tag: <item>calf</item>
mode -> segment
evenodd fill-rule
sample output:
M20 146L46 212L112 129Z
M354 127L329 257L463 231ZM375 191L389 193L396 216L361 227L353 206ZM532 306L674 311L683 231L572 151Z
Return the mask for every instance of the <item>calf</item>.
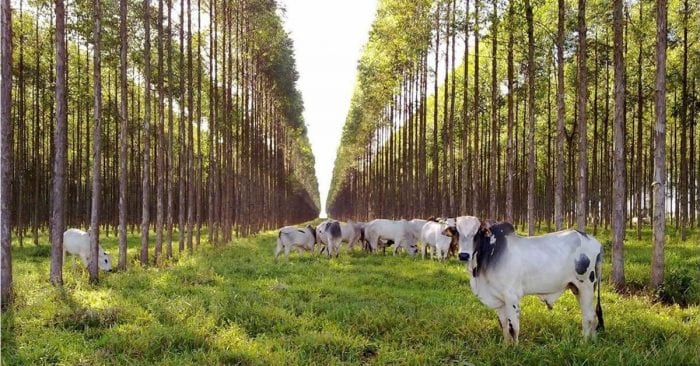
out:
M289 253L292 248L296 248L300 255L303 249L304 250L313 252L315 245L317 241L315 228L309 225L303 228L299 228L291 226L287 226L280 229L278 235L277 244L274 256L277 258L284 248L285 258L288 259Z
M582 314L583 337L587 338L595 335L597 329L603 329L603 318L600 303L601 259L603 252L600 244L595 238L579 231L569 230L533 237L521 237L515 234L513 226L508 223L480 226L472 241L462 240L462 231L469 233L473 231L473 221L458 217L457 228L460 233L460 260L464 261L471 276L470 285L472 290L486 306L496 310L505 340L517 344L519 332L520 299L525 295L537 295L551 309L555 301L566 289L570 289L578 299ZM598 291L598 303L595 309L593 305L596 286Z
M88 233L78 229L72 228L65 231L63 235L63 253L64 263L67 254L75 255L80 257L84 265L87 267L90 259L90 237ZM100 245L98 248L98 268L105 271L112 271L111 258Z
M340 223L341 237L342 241L347 242L349 250L353 250L355 243L360 242L363 238L363 231L362 226L358 223L351 221L346 222L348 223Z

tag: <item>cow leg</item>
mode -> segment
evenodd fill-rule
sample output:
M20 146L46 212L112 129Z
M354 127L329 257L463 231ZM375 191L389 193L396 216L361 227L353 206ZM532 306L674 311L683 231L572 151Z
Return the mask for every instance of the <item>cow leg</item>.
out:
M516 345L518 344L519 328L519 316L520 314L519 299L515 298L510 298L505 302L504 311L506 315L506 320L504 324L504 336L507 330L508 335L509 336L505 338L507 343L512 343Z
M510 338L507 318L507 314L505 310L506 310L504 305L500 307L495 309L497 313L498 317L499 324L501 328L504 339L507 342Z
M596 333L597 320L595 312L594 301L594 293L593 286L587 284L579 287L579 294L577 295L582 313L582 330L584 338L595 337Z
M290 246L291 245L285 245L284 248L285 258L287 261L289 260Z
M283 248L283 246L280 241L277 241L277 244L274 255L275 259L277 259Z

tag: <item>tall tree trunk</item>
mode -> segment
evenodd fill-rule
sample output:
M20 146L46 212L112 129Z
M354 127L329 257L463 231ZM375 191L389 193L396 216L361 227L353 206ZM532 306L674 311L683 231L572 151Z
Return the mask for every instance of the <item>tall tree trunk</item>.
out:
M529 150L528 153L527 208L528 235L534 235L535 215L534 204L536 167L535 166L535 150L534 137L535 115L534 107L535 77L534 43L533 16L533 9L530 0L526 0L525 7L527 23L528 45L528 139Z
M587 116L586 111L588 98L587 85L587 57L586 44L587 40L586 33L586 20L585 16L586 4L586 0L579 0L578 3L578 101L578 122L579 144L578 185L577 210L577 229L581 231L586 231L587 207L588 203L587 194L587 181L588 177L587 168L588 164L587 155Z
M126 269L127 253L126 228L127 222L127 131L128 125L127 102L128 92L126 71L127 65L127 37L126 32L127 4L127 0L120 0L120 22L119 26L120 38L120 117L121 121L120 132L120 146L119 159L120 163L119 174L119 258L118 267L121 271Z
M150 195L150 143L151 133L150 129L151 107L151 98L150 91L151 87L150 76L150 20L151 22L149 0L144 0L143 4L145 37L144 44L144 64L145 94L144 106L145 110L144 115L143 148L142 196L142 212L141 235L141 242L140 261L143 266L148 265L148 250L150 217L149 213Z
M163 136L164 122L164 91L163 84L164 80L163 65L163 0L158 0L157 31L157 66L158 70L157 89L158 96L157 105L156 140L157 149L153 151L156 155L156 219L156 240L154 250L154 262L157 266L161 259L163 237L164 215L164 191L163 193L165 172L164 161L164 148L165 144Z
M657 0L657 7L656 22L657 26L655 92L655 110L656 118L654 132L654 172L653 193L654 200L653 213L653 247L651 281L651 286L656 288L663 282L664 272L665 217L666 168L665 164L666 150L665 142L666 132L666 102L665 98L666 90L666 58L667 36L667 5L666 0Z
M680 117L681 126L680 145L680 177L679 192L681 240L684 241L687 239L688 213L688 168L687 145L687 135L688 123L687 119L688 89L687 85L688 71L688 12L689 14L688 0L684 0L683 25L683 52L681 104Z
M624 266L625 213L626 188L625 149L625 91L626 87L625 68L623 52L624 46L622 32L623 25L622 4L623 0L613 0L613 19L614 41L613 47L615 108L614 121L613 197L612 222L613 247L612 256L612 280L616 288L620 289L625 285Z
M56 76L55 87L56 123L53 133L54 150L52 191L51 198L51 253L50 282L56 286L62 286L63 244L63 233L65 229L64 205L65 199L65 174L67 158L66 150L67 140L67 88L66 75L67 57L65 37L65 9L63 0L55 0L55 18Z
M469 187L467 183L469 175L469 167L468 163L469 159L469 146L468 142L469 138L468 132L469 128L469 122L467 110L468 100L468 60L469 38L469 0L465 0L464 36L464 52L463 63L464 67L463 80L463 99L462 103L463 123L462 154L462 190L460 207L460 211L464 213L468 212L468 206L467 198L469 195Z
M472 211L471 215L478 216L479 202L479 168L480 155L479 152L479 93L479 0L475 0L474 19L474 38L475 42L474 51L474 109L474 124L472 153L472 170L471 174L472 186Z
M643 106L644 100L642 88L643 65L642 50L643 52L642 37L640 37L638 46L639 50L637 62L637 72L638 76L637 83L637 146L636 183L637 207L636 214L638 219L636 227L637 231L637 240L641 240L641 226L643 221L642 214L645 218L648 214L642 212L643 200L642 194L644 190L645 175L643 172L643 137ZM643 2L639 2L639 28L643 23ZM649 147L651 148L653 145L650 140Z
M88 265L88 270L91 283L98 283L99 237L101 186L101 115L102 101L101 78L101 21L100 0L93 0L94 24L94 28L93 39L94 43L93 56L93 66L94 78L93 82L94 104L93 153L92 199L91 208L90 231L90 259Z
M4 310L8 308L12 298L13 290L11 248L11 198L12 153L11 95L12 36L11 11L10 0L3 0L0 4L0 116L0 151L1 157L0 162L1 166L0 175L0 205L1 209L0 228L1 268L0 274L1 278L0 284L1 294L0 308Z
M513 208L513 166L514 150L513 142L514 112L514 95L515 91L513 82L514 74L513 56L514 36L513 34L515 30L513 25L514 19L514 7L513 3L509 3L508 16L508 29L507 74L508 92L507 101L508 115L507 138L506 165L506 211L505 218L507 222L514 223Z
M188 182L187 231L186 244L190 254L193 250L192 236L194 221L195 199L194 180L195 176L194 165L194 148L193 125L193 78L192 67L193 69L192 58L191 7L191 0L187 0L187 70L188 88L187 86L188 96L188 105L187 109L188 117L188 144L187 149L188 171Z
M440 34L440 3L438 3L435 18L435 31L436 35L435 42L435 58L434 81L434 94L433 117L433 157L431 186L432 192L431 198L432 202L433 212L440 212L442 199L439 194L438 180L439 178L439 159L438 136L438 113L439 91L438 86L439 82L438 78Z
M558 231L562 229L563 219L563 195L564 173L564 144L565 132L564 119L565 115L564 92L564 36L565 14L565 0L558 0L557 52L557 129L555 187L554 204L554 213L555 229Z
M489 171L497 171L497 159L498 151L497 146L500 132L498 118L498 98L497 75L497 50L498 28L499 21L498 17L497 6L498 0L493 0L493 7L491 37L492 45L491 58L492 80L491 87L491 141L489 163ZM489 217L496 218L496 195L498 186L493 180L489 185Z

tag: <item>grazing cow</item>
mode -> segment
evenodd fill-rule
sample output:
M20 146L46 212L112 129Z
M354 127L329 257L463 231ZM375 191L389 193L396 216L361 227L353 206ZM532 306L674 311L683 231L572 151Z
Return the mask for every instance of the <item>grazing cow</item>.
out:
M583 332L584 338L595 337L597 327L603 329L602 310L600 306L600 286L602 247L596 239L584 233L574 230L567 230L534 237L521 237L515 234L513 226L508 223L501 223L490 226L486 224L480 227L473 240L469 242L460 239L460 260L464 261L471 275L470 285L472 290L485 305L497 311L504 338L508 342L518 343L519 330L520 300L524 295L537 295L550 309L556 300L566 289L570 289L576 296L581 307ZM457 229L472 230L469 223L458 219ZM596 286L598 287L598 303L595 309L593 304Z
M429 220L417 219L413 219L409 221L408 220L408 225L411 231L412 235L416 238L420 238L421 236L421 232L423 227L430 219Z
M459 237L458 230L453 226L449 226L446 222L431 221L426 222L421 231L420 238L424 244L422 256L424 260L428 247L430 247L433 257L437 256L438 260L443 260L447 258L453 243L456 243Z
M365 233L366 237L369 242L371 250L374 251L380 248L383 249L391 242L395 243L394 256L400 248L405 248L408 254L412 256L417 253L416 239L411 230L407 220L402 220L396 221L385 219L376 219L366 224ZM386 244L381 243L385 240Z
M340 223L341 234L342 240L348 243L349 250L353 250L355 243L361 241L363 236L363 232L362 228L361 223L357 223L352 221L348 221L347 223Z
M307 226L303 228L299 228L291 226L287 226L280 229L278 234L277 245L275 252L275 259L279 256L280 252L284 249L286 259L288 259L289 253L292 248L296 248L300 255L304 249L313 253L314 247L317 241L315 228L307 224Z
M319 242L324 245L321 249L322 254L324 250L330 258L333 254L338 258L341 243L343 239L342 235L341 226L339 222L335 220L327 220L319 224L316 229Z
M87 266L90 259L90 237L88 233L78 229L72 228L65 231L63 235L63 257L65 263L66 253L80 257L84 265ZM111 258L100 245L98 248L98 268L105 271L112 271Z

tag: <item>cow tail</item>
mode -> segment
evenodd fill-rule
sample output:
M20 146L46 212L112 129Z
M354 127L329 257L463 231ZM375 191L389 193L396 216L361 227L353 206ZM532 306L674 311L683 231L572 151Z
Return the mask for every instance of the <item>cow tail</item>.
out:
M595 269L597 278L597 282L598 288L596 312L598 323L596 330L604 330L604 324L603 313L601 305L601 279L602 251L602 247L599 255L600 261L599 259L595 265Z

